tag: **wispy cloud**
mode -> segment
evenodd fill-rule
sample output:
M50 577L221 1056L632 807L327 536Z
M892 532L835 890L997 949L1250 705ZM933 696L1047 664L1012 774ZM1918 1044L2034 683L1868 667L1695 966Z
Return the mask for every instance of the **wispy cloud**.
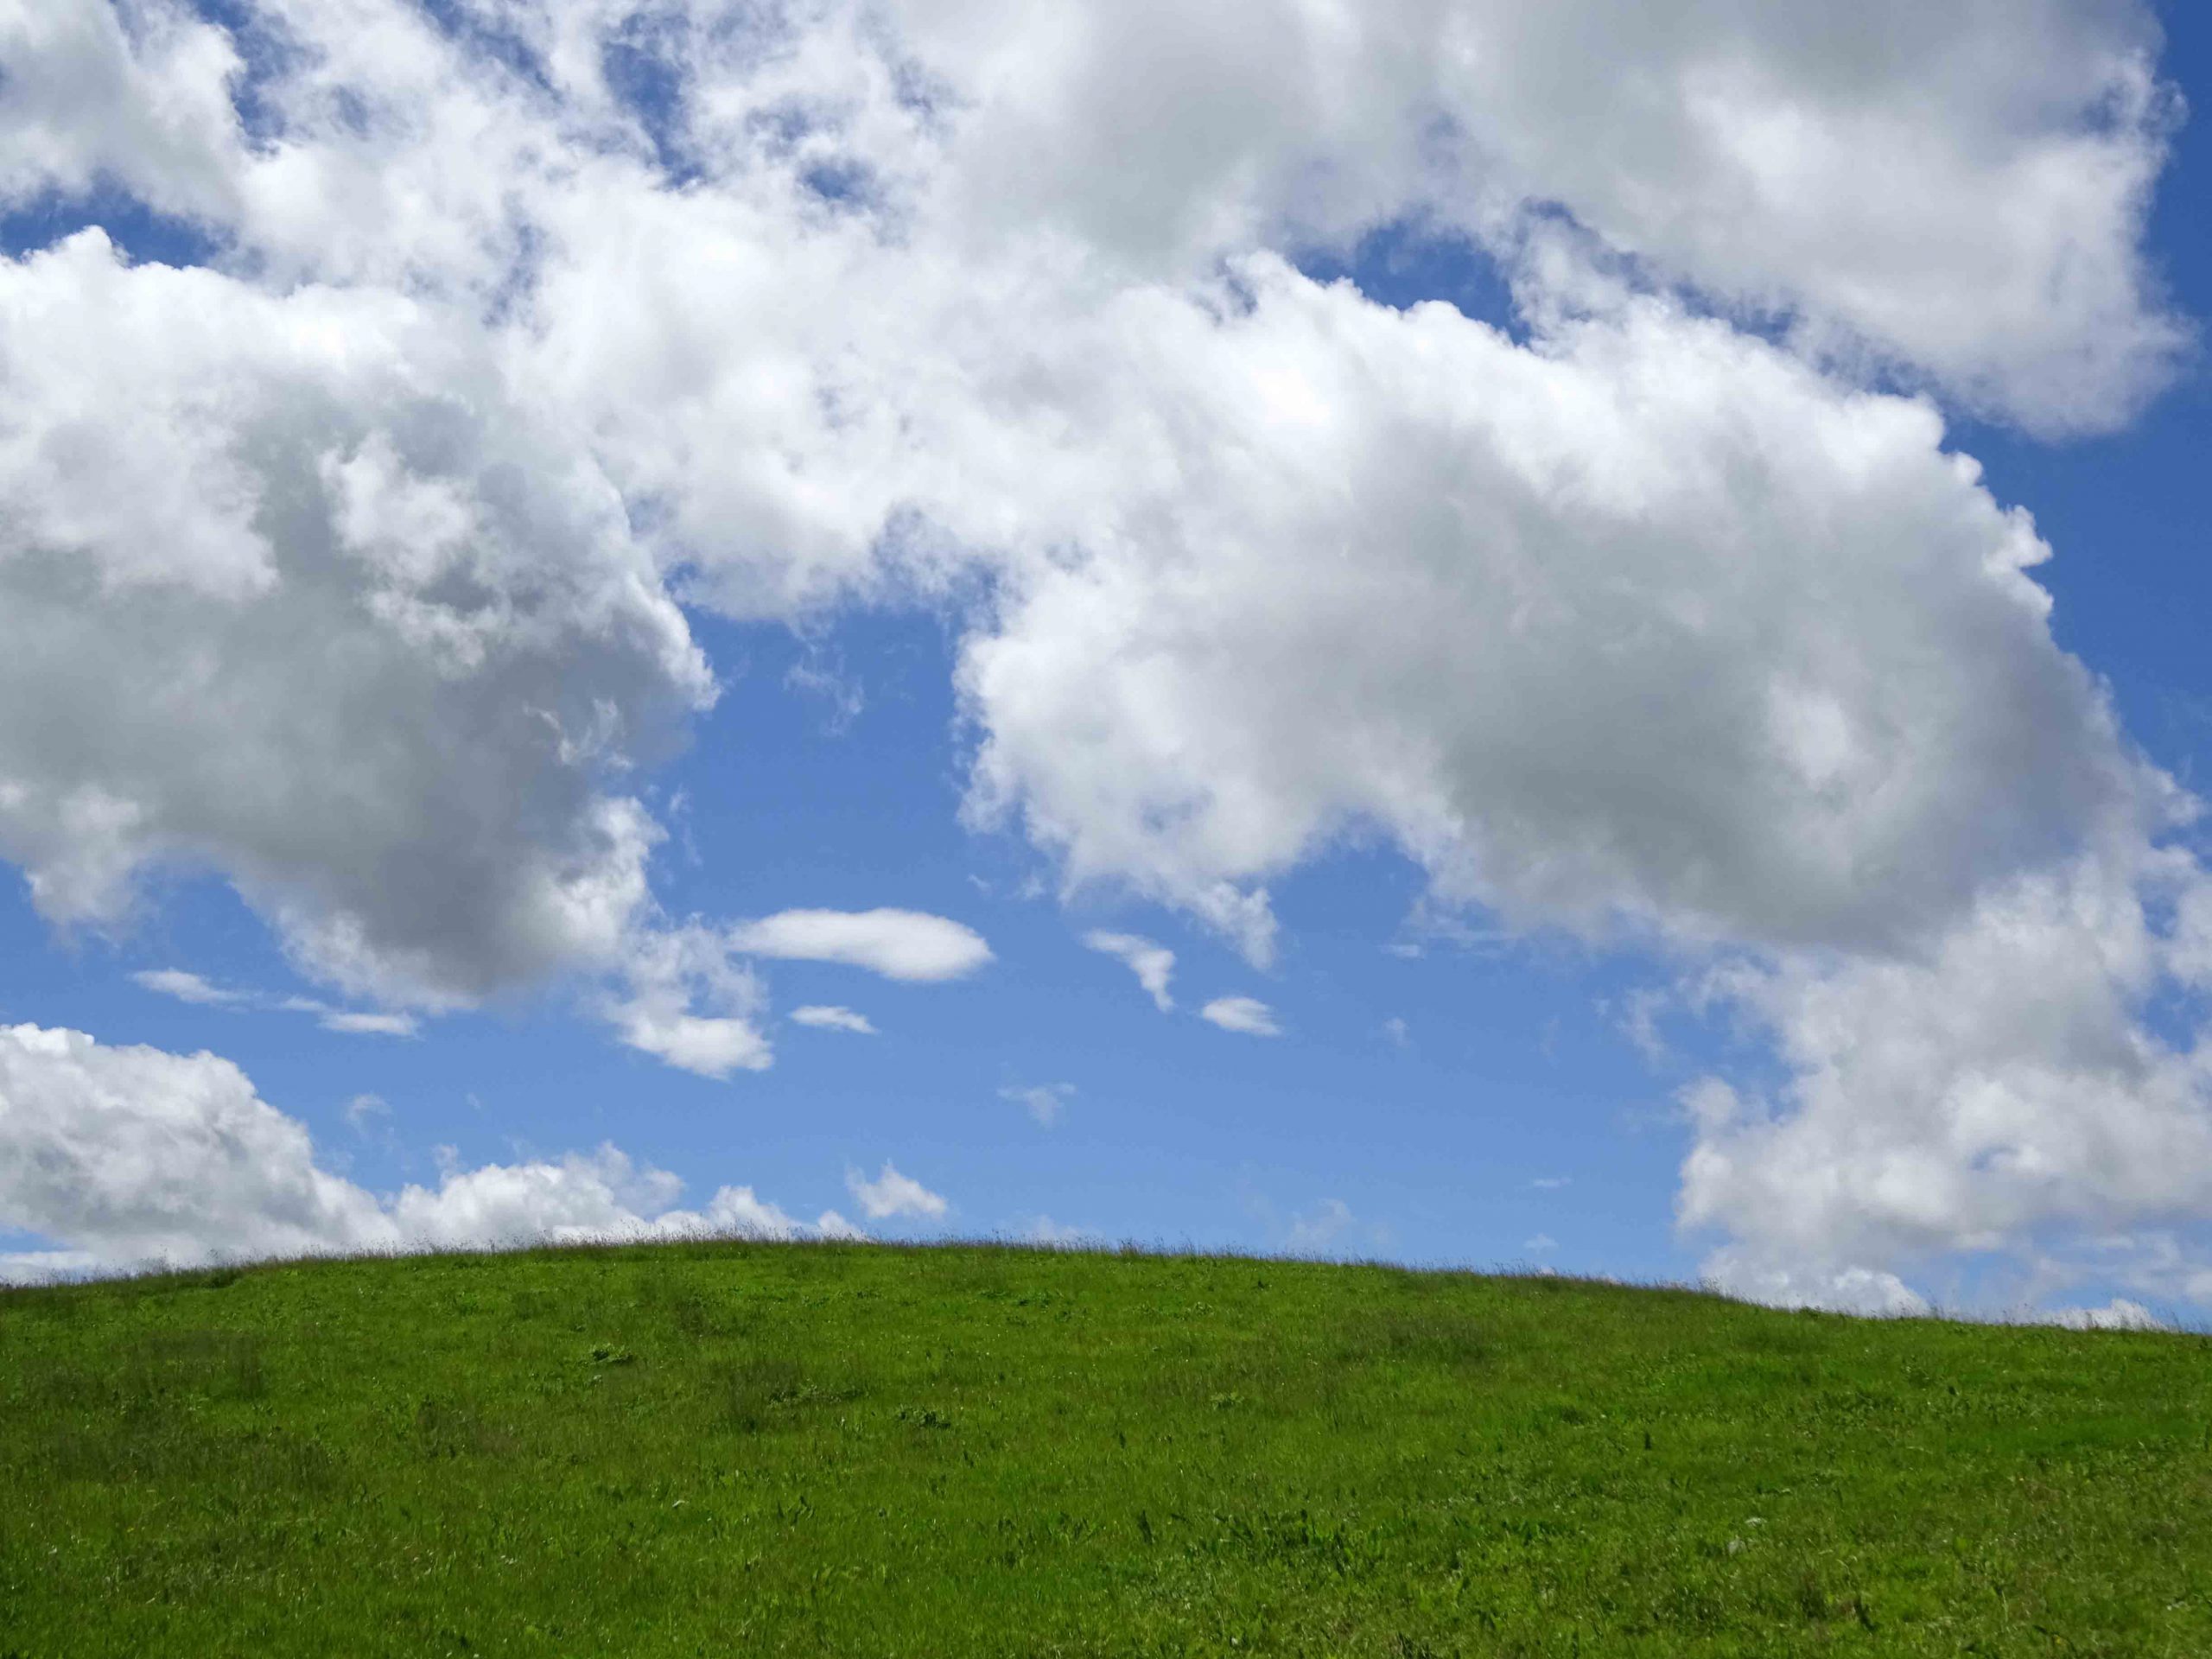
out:
M1341 1238L1354 1224L1353 1212L1344 1200L1333 1198L1325 1200L1313 1211L1293 1218L1286 1243L1293 1251L1319 1252Z
M1172 1011L1173 1004L1168 987L1176 961L1174 951L1140 935L1096 930L1085 935L1084 943L1090 949L1118 958L1134 972L1141 985L1163 1013Z
M1000 1098L1021 1105L1039 1125L1049 1128L1056 1124L1077 1091L1073 1084L1066 1083L1033 1085L1011 1085L1000 1089Z
M1282 1029L1268 1005L1255 998L1242 995L1220 997L1205 1005L1200 1017L1224 1030L1246 1035L1271 1038L1282 1035Z
M877 1029L866 1016L849 1008L836 1006L809 1005L794 1009L790 1017L797 1024L817 1029L839 1031L855 1034L877 1035Z
M219 985L196 973L177 968L137 971L130 976L140 987L192 1005L302 1014L314 1016L322 1028L339 1033L412 1038L420 1033L416 1016L400 1011L346 1009L305 996L281 996L258 990Z
M254 1001L250 994L216 985L197 974L180 969L142 970L130 976L142 988L188 1003L200 1006L237 1006Z
M357 1095L348 1101L343 1109L347 1122L358 1133L364 1132L370 1119L390 1116L391 1109L387 1103L377 1094L365 1092Z

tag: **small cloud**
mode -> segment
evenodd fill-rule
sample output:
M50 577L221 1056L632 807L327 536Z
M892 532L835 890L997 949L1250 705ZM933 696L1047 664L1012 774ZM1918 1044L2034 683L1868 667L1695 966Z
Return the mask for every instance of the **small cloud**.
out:
M377 1117L389 1117L391 1108L383 1098L372 1093L361 1093L350 1099L343 1109L345 1118L356 1133L364 1133L368 1120Z
M726 1080L734 1071L765 1071L772 1065L772 1047L747 1020L734 1016L703 1016L635 1004L621 1011L616 1026L620 1041L674 1068L715 1081Z
M1097 1234L1082 1229L1057 1224L1049 1216L1038 1215L1020 1224L1017 1236L1027 1242L1053 1246L1071 1245L1096 1239Z
M1292 1251L1320 1251L1341 1236L1353 1224L1354 1216L1344 1200L1332 1198L1325 1201L1313 1211L1293 1218L1287 1241Z
M1541 1191L1554 1191L1563 1189L1572 1184L1572 1177L1560 1177L1535 1178L1529 1183L1532 1188Z
M1534 1255L1548 1255L1557 1249L1557 1242L1547 1234L1539 1233L1524 1241L1522 1249Z
M864 690L859 680L844 673L836 663L825 661L818 652L810 648L805 658L791 665L783 681L788 690L821 697L829 707L823 724L829 735L842 735L867 706Z
M2104 1306L2055 1309L2044 1316L2050 1323L2077 1330L2160 1331L2168 1328L2165 1323L2144 1305L2124 1298L2116 1298Z
M1000 1098L1021 1105L1040 1126L1050 1128L1056 1123L1077 1090L1071 1083L1035 1085L1012 1085L1000 1089Z
M1406 1020L1401 1017L1394 1016L1383 1021L1382 1028L1384 1034L1394 1046L1402 1049L1409 1045L1409 1028Z
M1168 988L1176 959L1174 951L1147 938L1128 933L1099 931L1088 933L1084 939L1088 948L1118 958L1134 972L1141 985L1162 1013L1173 1011L1173 1004Z
M1272 1009L1259 1000L1247 996L1226 996L1210 1001L1201 1011L1201 1017L1224 1030L1258 1037L1277 1037L1283 1034Z
M968 976L994 959L988 945L976 932L955 921L926 913L887 908L860 912L796 909L734 926L728 934L729 949L745 956L832 963L861 968L895 980L922 982L941 982Z
M790 1016L794 1022L809 1027L868 1035L878 1034L877 1029L866 1016L850 1009L836 1006L808 1006L795 1009Z
M833 1210L824 1210L815 1224L815 1232L822 1239L865 1243L869 1236L865 1231Z
M324 1029L345 1034L368 1034L410 1038L419 1033L419 1022L410 1014L340 1009L312 997L299 996L276 997L263 992L219 986L195 973L176 969L135 972L130 977L143 988L194 1005L229 1007L302 1014L314 1016Z
M252 1001L249 994L217 986L199 975L186 970L171 969L138 971L130 976L143 988L197 1006L233 1006Z
M1660 1025L1661 1018L1671 1009L1675 1000L1668 992L1644 987L1629 993L1623 1001L1616 1020L1617 1027L1649 1065L1665 1065L1671 1053Z
M948 1213L949 1205L944 1198L897 1171L888 1160L874 1181L865 1180L856 1170L847 1171L847 1187L870 1221L904 1217L939 1220Z
M325 1009L318 1016L318 1024L325 1030L345 1034L379 1035L410 1039L419 1033L417 1019L408 1014Z

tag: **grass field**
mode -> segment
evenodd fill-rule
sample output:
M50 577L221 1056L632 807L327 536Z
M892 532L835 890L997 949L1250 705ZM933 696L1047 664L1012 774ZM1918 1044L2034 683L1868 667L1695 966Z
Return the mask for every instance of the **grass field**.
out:
M0 1293L0 1653L10 1656L952 1655L2212 1655L2212 1343L2202 1338L1846 1319L1759 1310L1688 1293L1243 1259L723 1243L324 1263Z

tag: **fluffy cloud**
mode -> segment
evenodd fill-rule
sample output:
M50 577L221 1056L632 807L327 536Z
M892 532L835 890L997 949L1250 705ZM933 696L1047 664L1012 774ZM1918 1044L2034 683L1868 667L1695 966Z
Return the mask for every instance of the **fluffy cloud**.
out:
M1226 247L1337 235L1412 206L1496 244L1525 234L1531 207L1567 213L1607 246L1733 306L1791 317L1808 349L1870 353L1926 375L1961 397L2045 429L2106 425L2123 417L2169 374L2186 331L2164 313L2139 245L2178 100L2155 79L2159 28L2147 4L2050 0L1925 7L1895 0L1841 10L1713 5L1706 0L1396 1L1357 8L1307 7L1255 18L1232 7L1194 10L1164 0L1033 9L1011 1L905 0L889 10L973 107L953 124L947 161L959 205L1000 233L1039 218L1139 271L1187 270ZM1624 67L1593 78L1593 60Z
M898 909L878 909L860 913L799 909L737 925L728 935L729 948L746 956L836 963L861 968L895 980L932 983L969 976L993 959L988 944L970 929L944 918Z
M887 1160L877 1179L870 1181L856 1170L848 1171L846 1185L869 1220L903 1218L940 1220L950 1212L947 1200L899 1171Z
M1168 987L1176 960L1173 951L1139 935L1095 930L1084 937L1087 948L1119 958L1133 971L1141 985L1162 1012L1171 1012L1174 1005Z
M960 677L986 738L978 760L978 796L1063 851L1076 878L1117 878L1211 916L1349 830L1381 825L1452 895L1492 906L1518 925L1656 926L1688 940L1742 938L1880 948L1970 901L1987 879L2064 854L2108 822L2163 823L2171 789L2126 752L2096 683L2050 639L2047 597L2025 573L2049 553L2025 516L1994 503L1924 404L1845 391L1767 345L1651 301L1571 325L1535 351L1439 306L1400 315L1263 260L1245 265L1249 302L1220 321L1164 302L1120 336L1151 391L1101 442L1130 444L1123 503L1097 534L1096 555L1039 563L1007 581L995 628L970 638ZM1180 447L1225 459L1199 474L1146 472L1137 458L1154 422L1172 418ZM1223 924L1265 955L1243 911Z
M1751 8L1690 0L1408 0L1269 14L1147 1L841 0L773 10L674 0L640 33L628 5L297 0L227 9L228 29L159 0L68 8L0 0L0 198L15 204L111 185L194 226L217 269L128 264L96 229L0 266L0 846L57 924L127 921L148 870L213 869L266 916L308 975L397 1016L574 977L624 1042L710 1077L769 1064L754 955L842 962L923 981L973 971L988 947L941 918L798 911L729 930L659 912L644 777L717 692L675 595L742 619L811 620L852 599L965 607L957 686L976 744L969 817L1021 824L1066 874L1179 906L1264 963L1275 945L1268 884L1348 835L1383 837L1428 873L1432 904L1727 963L1706 996L1768 1033L1791 1079L1770 1100L1701 1090L1682 1210L1743 1283L1909 1297L1897 1267L2060 1226L2180 1225L2205 1196L2153 1161L2199 1148L2201 1051L2145 1023L2162 987L2212 982L2212 898L2155 853L2191 805L2127 746L2094 679L2052 641L2033 524L1993 499L1929 402L1864 391L1897 382L2046 433L2111 426L2161 384L2187 333L2160 305L2139 244L2175 103L2156 78L2157 21L2134 0ZM1470 238L1515 284L1519 334L1310 281L1289 260L1393 224ZM2052 979L2006 1001L1980 981L2018 941ZM1592 80L1592 46L1632 72Z
M764 1071L772 1063L772 1048L758 1027L765 997L758 979L747 967L732 960L727 942L709 928L693 925L650 932L633 944L621 989L608 995L601 1010L625 1044L682 1070L719 1080L739 1070Z
M503 393L491 351L397 294L308 287L273 295L213 271L124 265L96 230L5 269L0 322L11 395L0 425L0 485L10 503L0 606L0 845L27 870L40 909L57 921L115 919L127 907L134 872L167 861L214 863L272 918L305 966L350 990L430 1007L465 1002L575 960L613 961L643 899L645 861L657 835L638 803L604 788L627 762L666 753L713 688L682 616L627 531L620 501L601 476Z
M790 1016L794 1022L812 1028L840 1031L854 1034L874 1035L877 1029L866 1016L850 1009L834 1006L811 1005L795 1008Z
M1724 1228L1732 1236L1708 1267L1721 1282L1772 1300L1836 1300L1835 1286L1890 1285L1872 1300L1900 1302L1891 1268L1952 1255L2002 1250L2036 1238L2101 1236L2212 1214L2212 1047L2200 1033L2183 1046L2158 1036L2145 1020L2145 1004L2171 983L2172 938L2154 927L2134 881L2095 861L1999 887L1916 955L1837 963L1802 957L1721 969L1707 977L1703 994L1769 1032L1790 1077L1777 1098L1745 1093L1716 1077L1700 1082L1685 1097L1696 1141L1683 1167L1681 1216L1690 1228ZM2131 1248L2095 1264L2107 1276L2150 1260ZM2167 873L2201 892L2204 878L2177 864Z
M1226 1031L1258 1037L1275 1037L1283 1034L1274 1013L1268 1004L1251 997L1240 995L1219 997L1207 1003L1201 1010L1201 1018Z
M787 1238L812 1231L849 1236L849 1224L830 1213L810 1230L744 1187L723 1186L701 1211L676 1208L682 1184L666 1173L638 1166L612 1146L559 1160L448 1171L436 1187L413 1185L381 1198L320 1166L306 1128L261 1100L241 1070L217 1056L103 1045L82 1033L27 1027L0 1027L0 1217L68 1247L64 1266L74 1268L425 1247L473 1248L550 1240L661 1236L713 1231ZM383 1107L365 1096L347 1109L355 1122Z

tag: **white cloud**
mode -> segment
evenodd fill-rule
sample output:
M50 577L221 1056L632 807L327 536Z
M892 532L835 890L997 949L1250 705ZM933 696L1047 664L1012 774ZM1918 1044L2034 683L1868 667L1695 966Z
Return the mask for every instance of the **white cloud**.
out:
M813 1028L840 1031L855 1034L876 1035L876 1028L866 1016L843 1007L810 1005L794 1008L790 1017L796 1023Z
M1050 1128L1057 1124L1077 1091L1072 1084L1059 1083L1042 1085L1011 1085L999 1090L1000 1098L1021 1105L1040 1126Z
M1572 1184L1572 1177L1534 1178L1529 1184L1532 1188L1543 1191L1554 1191L1562 1189Z
M732 960L727 944L710 930L696 925L660 930L641 938L633 947L620 988L609 994L601 1010L623 1043L679 1069L718 1080L739 1070L762 1071L772 1065L772 1048L758 1025L766 999L758 980L747 965Z
M256 991L218 985L193 972L173 969L137 971L130 977L143 988L197 1006L270 1009L315 1015L323 1029L346 1034L370 1034L410 1038L419 1033L420 1025L416 1017L404 1012L342 1009L313 998L289 996L279 998Z
M363 1131L371 1118L389 1117L391 1110L389 1104L380 1096L365 1092L355 1096L346 1103L343 1111L348 1123L357 1133Z
M2095 859L1997 887L1916 957L1833 960L1808 955L1721 969L1707 977L1706 996L1770 1033L1790 1077L1771 1100L1707 1077L1684 1096L1695 1142L1683 1166L1681 1211L1686 1226L1728 1233L1707 1268L1720 1282L1767 1300L1820 1299L1820 1286L1854 1274L1883 1277L1949 1255L2022 1249L2028 1239L2119 1234L2130 1226L2212 1214L2212 1048L2171 1046L2144 1023L2143 1005L2169 978L2171 939L2152 926L2133 873ZM2194 886L2206 878L2170 858L2167 870Z
M90 1252L61 1250L0 1252L0 1284L39 1284L83 1277L98 1272L103 1265L100 1258Z
M1524 1241L1522 1249L1530 1254L1539 1255L1552 1253L1557 1249L1557 1241L1546 1234L1539 1233Z
M1354 1224L1354 1216L1348 1205L1339 1198L1328 1198L1310 1212L1293 1217L1286 1239L1287 1248L1294 1253L1321 1253L1338 1243Z
M899 1171L887 1160L878 1178L870 1182L856 1170L848 1170L847 1188L869 1219L877 1221L893 1218L943 1219L950 1210L946 1200Z
M378 1035L409 1039L419 1033L419 1021L410 1014L331 1009L321 1014L317 1022L325 1029L339 1033Z
M1099 1235L1081 1228L1059 1224L1047 1215L1039 1214L1020 1224L1015 1236L1025 1242L1054 1247L1072 1247L1097 1243Z
M2101 1306L2063 1308L2051 1311L2044 1316L2050 1323L2082 1330L2158 1331L2169 1327L2145 1305L2123 1298L2115 1298Z
M1387 1039L1396 1047L1404 1048L1409 1045L1410 1034L1408 1024L1402 1017L1392 1016L1383 1021L1382 1031Z
M717 690L673 594L743 620L817 620L851 601L959 607L958 692L976 745L969 817L1021 825L1076 887L1103 883L1180 906L1263 963L1274 948L1268 885L1351 832L1385 839L1427 872L1434 908L1728 962L1707 999L1766 1030L1793 1077L1774 1100L1706 1105L1682 1204L1749 1283L1909 1294L1896 1270L1947 1249L2024 1249L2034 1229L2202 1220L2206 1195L2151 1164L2200 1148L2202 1044L2153 1038L2140 1014L2162 986L2212 980L2212 899L2184 899L2175 938L2144 944L2158 842L2189 805L2129 747L2096 681L2052 640L2033 524L1993 498L1928 401L1869 394L1888 378L2048 433L2114 424L2166 378L2184 337L2145 270L2141 232L2177 105L2156 78L2157 17L2133 1L1720 9L1690 0L1402 0L1269 15L1151 0L832 0L792 10L671 0L645 46L680 92L652 132L605 69L614 12L517 0L499 15L530 76L403 0L287 0L266 9L293 49L255 55L253 134L230 101L243 54L224 29L170 4L0 7L0 200L110 185L197 224L226 249L220 271L125 264L97 231L0 265L0 842L57 925L127 920L145 872L179 863L221 874L317 981L398 1014L572 980L625 1042L709 1076L768 1065L761 993L736 955L798 955L925 980L973 970L988 950L956 923L796 912L728 933L659 912L644 783ZM1469 235L1516 285L1522 340L1434 305L1402 314L1299 276L1278 255L1395 222ZM1999 944L2018 935L2050 981L2007 1005L1969 969L2017 982ZM2051 1017L2016 1054L2001 1039L2026 1007Z
M1084 943L1091 950L1110 955L1123 962L1135 975L1141 985L1162 1012L1171 1012L1174 1005L1168 988L1176 958L1173 951L1139 935L1096 930L1085 935Z
M382 1198L321 1168L305 1127L262 1101L238 1066L208 1052L183 1057L152 1048L108 1046L78 1031L0 1027L0 1220L59 1242L68 1268L238 1257L728 1232L785 1237L812 1232L850 1236L850 1227L831 1213L809 1229L744 1187L723 1186L700 1211L675 1208L683 1183L664 1172L638 1166L612 1146L551 1161L447 1170L437 1186L412 1185ZM384 1107L372 1096L359 1096L346 1109L356 1124Z
M741 955L841 963L864 969L895 980L930 982L967 977L993 959L983 938L961 924L937 916L897 909L879 909L861 912L797 909L732 927L728 935L729 948Z
M1224 996L1208 1002L1201 1011L1201 1017L1225 1031L1258 1037L1276 1037L1283 1034L1272 1010L1266 1003L1248 996Z
M250 1001L250 995L216 985L199 975L183 969L159 969L135 972L130 977L143 988L197 1006L227 1006Z
M279 929L296 959L316 977L393 1005L454 1007L567 967L618 960L644 905L645 859L658 834L635 801L604 789L626 760L664 753L713 690L702 661L605 480L501 389L493 349L420 302L373 290L308 286L268 293L218 272L122 264L98 231L0 269L0 345L10 367L0 466L14 512L0 568L0 849L25 868L38 908L55 922L113 922L127 912L136 871L181 857L213 864Z

